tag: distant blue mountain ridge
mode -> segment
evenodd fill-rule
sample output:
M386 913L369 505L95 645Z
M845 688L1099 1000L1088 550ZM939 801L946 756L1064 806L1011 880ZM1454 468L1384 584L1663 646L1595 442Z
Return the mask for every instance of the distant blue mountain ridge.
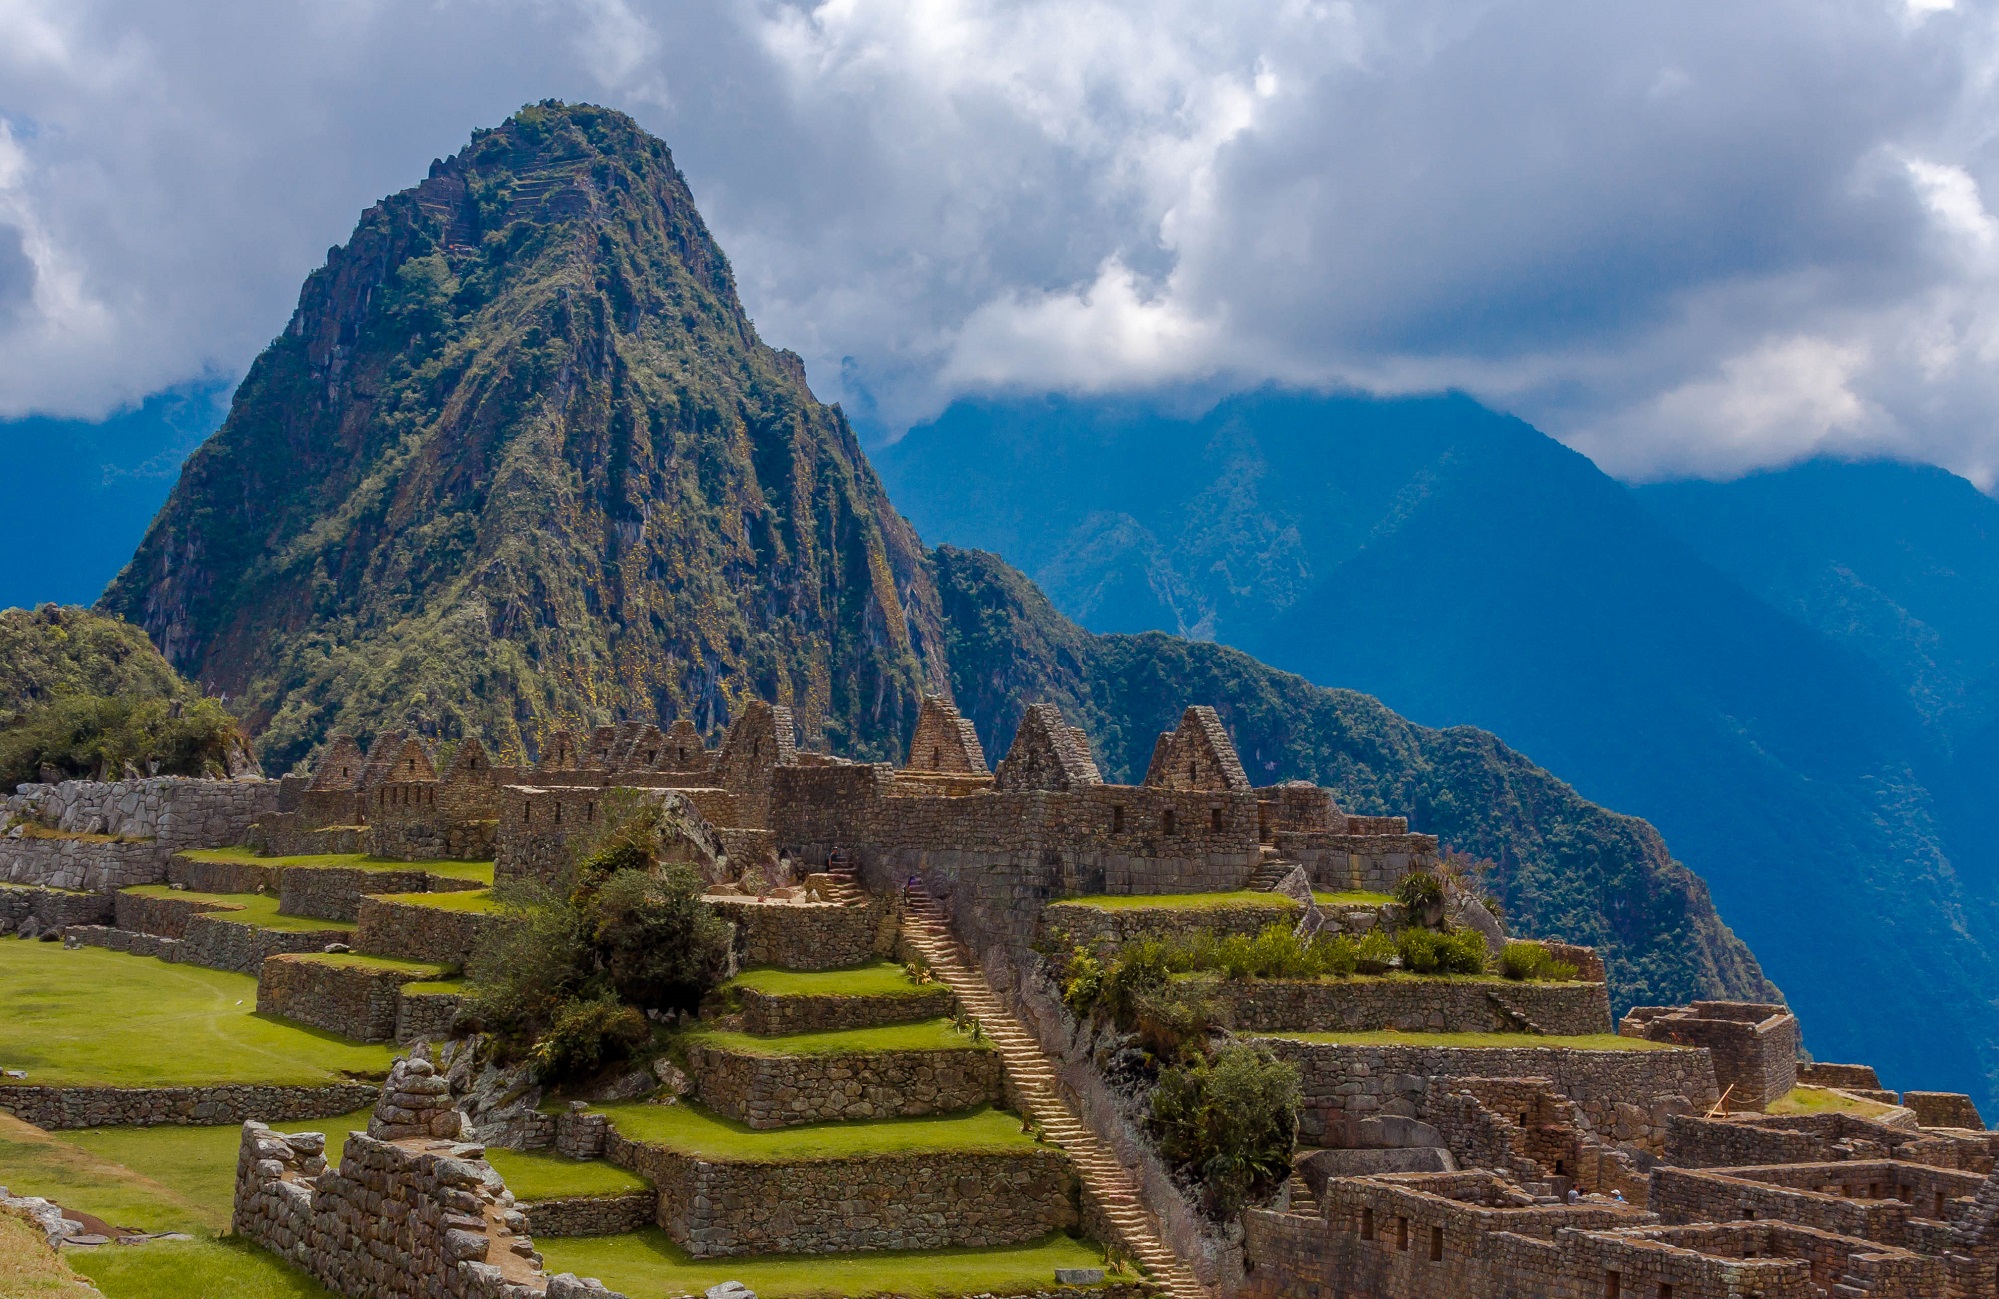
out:
M1999 504L1940 469L1819 462L1739 481L1629 489L1533 427L1458 395L1393 401L1266 391L1227 399L1196 418L1144 399L963 401L873 457L894 501L927 541L994 550L1026 571L1064 611L1096 632L1162 630L1223 641L1320 684L1360 689L1427 726L1469 724L1492 731L1598 803L1652 820L1679 858L1707 879L1722 913L1797 1008L1819 1058L1875 1063L1892 1084L1967 1089L1993 1113L1999 1086L1999 830L1990 825L1999 775L1992 751L1999 638Z

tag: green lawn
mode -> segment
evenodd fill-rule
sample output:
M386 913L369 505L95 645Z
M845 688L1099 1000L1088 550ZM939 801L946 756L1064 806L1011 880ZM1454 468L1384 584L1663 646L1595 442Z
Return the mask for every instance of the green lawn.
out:
M1445 1033L1420 1033L1393 1031L1365 1032L1290 1032L1257 1034L1261 1037L1340 1045L1488 1048L1562 1048L1604 1051L1647 1051L1688 1049L1671 1044L1609 1034L1564 1036L1487 1032Z
M471 986L463 979L447 979L445 980L417 981L401 984L402 991L413 994L434 994L439 993L468 994Z
M497 914L504 909L493 897L491 889L469 890L375 895L384 901L451 911Z
M626 1138L706 1158L748 1162L776 1162L939 1151L1016 1152L1037 1148L1016 1115L984 1107L943 1118L916 1118L822 1123L758 1132L685 1103L670 1105L623 1102L597 1106Z
M694 1260L657 1228L630 1235L588 1238L535 1238L550 1271L598 1277L610 1288L635 1297L698 1293L725 1280L739 1280L760 1296L853 1295L888 1293L919 1299L977 1293L1001 1294L1052 1287L1055 1267L1104 1267L1104 1254L1097 1245L1060 1235L1025 1245L928 1251L882 1251L828 1255L776 1255Z
M486 1157L518 1200L529 1201L576 1197L612 1196L648 1189L649 1183L644 1179L604 1160L575 1160L547 1151L519 1152L489 1146Z
M950 1020L942 1017L905 1024L767 1036L715 1030L696 1030L686 1039L738 1054L766 1056L807 1055L857 1055L886 1051L923 1051L983 1049L983 1045L953 1027Z
M247 848L233 847L207 850L188 850L179 855L194 861L249 864L276 867L330 867L375 870L421 871L447 878L478 881L490 886L493 881L494 862L488 861L423 860L419 861L404 861L365 854L320 854L289 856L259 856Z
M233 910L206 912L219 920L253 925L260 928L288 932L354 931L356 925L350 922L278 914L279 898L269 894L210 894L174 889L166 885L133 886L123 892L137 896L174 898L189 901L228 904Z
M148 1128L126 1127L90 1129L60 1134L61 1138L112 1164L118 1165L169 1189L174 1195L206 1215L205 1223L220 1230L229 1220L241 1131L237 1125L207 1126L162 1125ZM282 1132L322 1132L328 1136L328 1161L336 1163L347 1132L365 1130L371 1110L364 1109L344 1116L272 1124Z
M1380 907L1391 903L1395 900L1387 894L1363 891L1326 892L1315 891L1313 895L1316 903L1322 908L1367 907Z
M93 1280L107 1299L332 1299L331 1293L269 1254L242 1242L215 1238L227 1225L239 1128L163 1128L150 1131L193 1137L192 1145L207 1148L219 1133L229 1139L226 1149L213 1151L226 1161L220 1179L178 1150L158 1161L178 1186L118 1163L59 1135L45 1133L0 1113L0 1183L16 1194L39 1195L121 1226L150 1231L183 1231L198 1237L191 1241L67 1251L65 1256L75 1270ZM315 1124L284 1125L291 1130L314 1130Z
M1050 906L1080 906L1113 911L1140 910L1191 910L1250 907L1278 910L1294 909L1298 904L1282 895L1252 889L1223 892L1133 895L1097 895L1061 899Z
M316 953L298 954L296 959L312 963L354 968L411 972L433 981L444 979L449 973L449 967L433 963L415 962L393 958L380 957L351 953Z
M758 967L746 970L728 983L724 988L744 988L776 996L902 996L932 992L940 988L938 983L919 984L910 978L904 966L887 960L849 969L811 972L790 971L773 967Z
M148 1086L235 1082L312 1085L356 1075L380 1078L386 1073L394 1052L389 1044L365 1045L256 1012L256 980L245 975L143 959L97 947L66 951L56 944L0 941L0 1066L28 1071L24 1083Z
M1845 1112L1864 1118L1876 1117L1896 1107L1862 1098L1843 1094L1831 1089L1799 1084L1788 1094L1766 1106L1766 1112L1773 1115L1796 1115L1835 1112Z

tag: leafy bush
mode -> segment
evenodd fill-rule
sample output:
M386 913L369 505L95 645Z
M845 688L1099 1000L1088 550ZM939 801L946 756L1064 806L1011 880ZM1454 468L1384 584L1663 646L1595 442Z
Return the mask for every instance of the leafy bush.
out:
M1443 934L1428 929L1412 927L1402 930L1395 943L1404 969L1417 974L1433 974L1438 972L1445 940Z
M1144 1046L1157 1058L1170 1061L1199 1056L1205 1049L1211 1031L1218 1025L1218 1008L1212 1000L1192 995L1181 986L1170 985L1141 992L1134 997L1128 1027L1136 1032Z
M1440 973L1459 975L1482 975L1488 971L1489 951L1484 935L1475 929L1463 928L1447 931L1443 936L1443 941L1438 953L1438 969Z
M1506 978L1516 980L1568 981L1576 978L1579 972L1574 965L1556 959L1539 942L1511 941L1505 945L1499 960L1499 972Z
M1211 1060L1196 1061L1163 1070L1151 1101L1150 1121L1163 1157L1201 1188L1207 1211L1218 1220L1229 1220L1245 1206L1268 1197L1288 1175L1296 1137L1301 1091L1298 1069L1253 1046L1236 1044L1222 1048Z
M1172 972L1168 963L1166 944L1157 940L1142 940L1127 945L1106 971L1102 985L1101 1004L1112 1019L1121 1024L1132 1022L1139 996L1168 986Z
M1387 972L1400 954L1396 940L1377 927L1363 935L1357 942L1355 953L1358 972L1365 974L1379 974Z
M691 867L677 863L650 870L625 868L614 871L590 899L584 912L593 946L614 994L628 1004L664 1011L696 1012L704 995L721 981L728 962L730 939L729 927L701 900L702 882Z
M1106 972L1103 963L1085 947L1077 946L1069 959L1063 981L1063 1000L1070 1010L1080 1018L1088 1017L1102 1001Z
M1353 975L1358 967L1358 945L1354 939L1343 933L1315 937L1310 948L1310 956L1313 972L1320 976L1347 977Z
M246 745L236 720L215 699L128 699L78 693L34 703L0 733L0 788L40 779L44 767L64 778L118 779L128 765L142 773L195 776L227 774L230 750Z
M622 1004L608 994L585 999L570 999L557 1007L547 1031L535 1042L528 1056L539 1076L546 1078L584 1077L619 1059L627 1057L650 1041L652 1028L640 1010Z

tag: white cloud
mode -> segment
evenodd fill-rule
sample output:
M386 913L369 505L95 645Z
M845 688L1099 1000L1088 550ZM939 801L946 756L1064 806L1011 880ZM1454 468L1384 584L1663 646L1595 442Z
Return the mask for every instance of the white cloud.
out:
M0 298L33 280L25 307L0 314L0 413L92 414L201 373L237 373L282 324L301 280L364 207L520 104L552 95L625 107L674 146L765 335L804 354L821 395L871 405L891 425L926 416L958 392L1055 386L1086 392L1184 381L1354 383L1394 392L1455 385L1525 415L1626 475L1730 471L1828 449L1894 449L1989 478L1999 452L1999 227L1985 201L1999 175L1999 0L1692 0L1648 7L1578 0L946 0L358 0L294 7L235 0L166 8L130 0L0 0Z

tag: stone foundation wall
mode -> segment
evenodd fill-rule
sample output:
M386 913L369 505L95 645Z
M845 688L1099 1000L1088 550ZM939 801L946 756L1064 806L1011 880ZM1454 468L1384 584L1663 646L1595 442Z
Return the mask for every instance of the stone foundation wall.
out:
M408 1045L420 1041L436 1041L450 1037L464 1000L463 995L452 993L414 993L404 990L399 995L395 1036L398 1045Z
M88 893L30 886L0 885L0 933L11 933L20 929L30 919L41 930L58 929L73 925L100 924L109 922L113 916L113 897L98 893Z
M1059 1152L906 1154L768 1164L714 1162L632 1142L612 1131L605 1147L611 1161L650 1180L659 1191L658 1225L697 1258L764 1253L825 1253L875 1249L932 1249L1025 1243L1076 1223L1075 1188L1066 1160Z
M244 834L243 842L255 851L272 856L306 856L310 855L364 853L370 851L368 828L360 824L329 825L315 819L310 812L272 812L263 817Z
M573 1276L548 1278L534 1260L513 1254L508 1246L522 1240L528 1224L478 1146L437 1142L442 1149L415 1149L358 1133L348 1136L338 1171L325 1166L323 1135L278 1135L260 1123L247 1123L239 1156L231 1230L310 1274L337 1294L372 1299L590 1299L611 1299L605 1291L581 1286Z
M316 868L284 868L279 883L280 909L284 914L354 922L358 920L360 898L367 894L427 892L432 877L422 871Z
M649 1190L614 1196L581 1197L523 1202L518 1206L525 1215L531 1232L536 1236L581 1237L623 1235L639 1231L654 1225L657 1217L657 1194Z
M349 965L290 956L274 956L265 961L259 976L257 1010L364 1042L387 1042L396 1038L401 984L431 977L425 974L401 970Z
M988 1050L883 1051L852 1055L753 1055L695 1042L687 1048L688 1067L703 1106L758 1130L825 1121L911 1117L960 1111L1003 1099L1002 1065L998 1053Z
M735 948L739 962L746 966L771 965L793 970L816 971L856 966L894 953L895 933L891 903L886 897L872 897L865 905L796 904L729 898L708 898L717 913L736 926Z
M8 1082L0 1085L0 1107L25 1122L49 1131L115 1126L193 1125L214 1126L240 1123L257 1114L275 1121L294 1121L339 1116L372 1104L380 1089L372 1083L338 1083L319 1086L223 1085L153 1088L61 1087Z
M496 858L499 822L496 817L469 821L439 823L420 820L373 820L367 830L367 851L382 857L406 861L437 860L487 861Z
M1797 1077L1799 1084L1848 1090L1855 1089L1870 1091L1882 1090L1877 1073L1873 1066L1824 1063L1816 1063L1798 1065Z
M353 942L357 950L367 954L405 960L461 965L469 959L484 929L501 922L501 917L483 913L438 908L362 895L357 904L358 923Z
M1632 1131L1632 1141L1655 1151L1662 1148L1671 1116L1654 1110L1663 1102L1679 1099L1699 1110L1712 1105L1718 1096L1710 1058L1701 1050L1602 1051L1552 1047L1482 1048L1335 1045L1272 1037L1258 1041L1300 1068L1304 1098L1300 1138L1317 1145L1357 1145L1357 1124L1376 1115L1420 1112L1430 1077L1548 1078L1552 1091L1573 1101L1596 1132Z
M799 1032L864 1028L919 1021L950 1014L956 1001L948 986L933 984L907 995L870 997L773 995L747 988L737 989L745 1032L768 1036Z
M1970 1097L1959 1093L1911 1091L1902 1094L1901 1103L1916 1114L1919 1125L1923 1127L1952 1128L1984 1130L1986 1126Z
M1789 1094L1797 1082L1798 1021L1782 1005L1697 1001L1688 1007L1637 1007L1628 1012L1618 1027L1623 1035L1708 1049L1712 1055L1717 1079L1725 1094L1725 1105L1731 1112L1761 1112L1768 1104Z
M182 963L255 976L260 974L264 960L274 955L320 953L328 944L347 941L351 936L346 930L293 931L269 930L208 915L196 915L189 920L186 938L176 939L105 926L70 926L63 933L81 944L157 958L169 963Z
M1315 889L1335 892L1354 891L1393 893L1403 877L1416 868L1433 869L1437 863L1438 841L1434 835L1408 833L1404 818L1347 818L1355 833L1334 833L1319 831L1278 831L1273 837L1281 853L1303 865Z
M1109 908L1076 903L1053 902L1041 914L1041 927L1047 943L1064 952L1079 945L1108 954L1138 939L1178 940L1207 935L1218 937L1237 935L1254 937L1274 923L1295 924L1300 911L1298 905L1282 895L1270 894L1270 904L1246 904L1208 908Z
M1464 978L1355 978L1316 981L1202 979L1193 983L1226 1007L1235 1028L1253 1032L1306 1031L1515 1032L1521 1029L1508 1010L1523 1014L1543 1035L1574 1036L1609 1033L1611 1020L1605 984L1520 982ZM1533 1034L1522 1032L1522 1045L1533 1045Z
M248 862L195 860L185 855L176 855L168 863L167 880L191 891L214 894L278 893L284 870L278 865Z
M0 837L0 883L47 887L61 890L108 893L128 887L166 881L166 856L158 846L149 842L119 842L77 838Z
M183 849L220 847L241 842L249 826L277 807L279 782L259 780L242 781L157 777L121 782L66 781L56 785L24 784L12 803L42 823L67 832L106 834L151 841L161 861Z

